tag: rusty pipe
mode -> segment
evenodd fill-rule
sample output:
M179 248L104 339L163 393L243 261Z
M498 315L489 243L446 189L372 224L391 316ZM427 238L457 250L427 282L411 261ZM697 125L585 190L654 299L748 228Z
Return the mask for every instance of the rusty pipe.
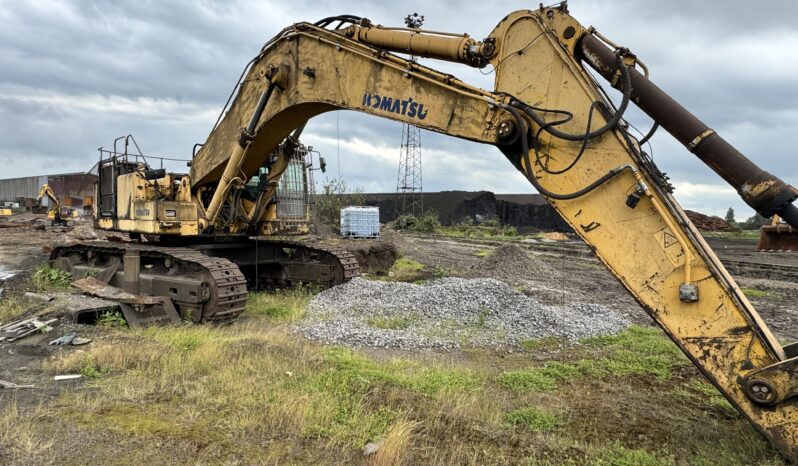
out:
M628 67L633 89L631 98L642 110L732 186L746 203L766 218L778 214L793 227L798 228L798 209L791 204L798 196L798 190L760 168L699 119L633 67ZM581 54L582 59L617 88L621 85L616 75L620 73L613 50L592 34L586 34L581 38L577 49Z

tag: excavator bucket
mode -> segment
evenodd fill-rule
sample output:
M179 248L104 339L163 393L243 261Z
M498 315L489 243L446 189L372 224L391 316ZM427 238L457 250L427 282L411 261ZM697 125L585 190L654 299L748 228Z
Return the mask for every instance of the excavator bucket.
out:
M760 236L756 251L798 251L798 231L787 224L782 223L778 224L763 225L760 229Z

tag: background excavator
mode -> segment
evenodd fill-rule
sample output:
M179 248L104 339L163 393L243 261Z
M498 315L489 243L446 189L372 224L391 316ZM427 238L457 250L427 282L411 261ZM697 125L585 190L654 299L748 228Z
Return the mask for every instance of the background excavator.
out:
M51 256L56 266L80 276L95 273L148 294L170 298L184 318L221 321L242 311L248 288L310 282L337 284L357 274L357 264L347 253L274 238L298 230L279 218L278 182L290 169L298 142L296 137L310 117L341 108L412 124L428 130L496 146L560 214L673 341L741 413L789 459L798 459L798 408L793 397L798 393L798 344L783 345L778 342L674 199L670 183L641 148L650 135L639 139L630 134L623 113L633 103L736 189L746 203L766 218L776 215L798 228L797 190L754 164L654 84L645 65L629 51L573 19L565 4L510 13L481 42L464 35L379 26L361 17L343 15L290 26L268 41L247 66L208 138L193 158L189 175L172 174L115 155L101 161L95 227L149 240L128 245L93 243L56 247ZM481 89L394 53L494 68L495 90ZM616 106L597 82L599 76L622 93Z
M798 251L798 230L788 223L783 221L778 215L774 215L770 221L760 227L760 237L756 249L758 251Z
M48 217L51 221L51 225L55 226L59 225L66 226L68 222L67 218L76 218L79 216L76 209L69 207L63 207L59 198L52 188L51 188L47 182L41 186L37 197L37 201L40 202L46 197L50 200L50 208L48 211Z

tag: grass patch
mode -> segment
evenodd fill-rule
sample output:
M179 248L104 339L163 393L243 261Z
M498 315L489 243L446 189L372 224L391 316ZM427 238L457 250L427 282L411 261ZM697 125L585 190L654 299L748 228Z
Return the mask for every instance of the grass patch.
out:
M395 359L388 362L379 364L346 348L336 347L325 350L325 359L333 364L335 371L343 376L364 383L382 382L428 395L437 395L449 393L473 391L483 383L483 378L469 370L457 370L447 369L440 366L431 366L404 359Z
M250 293L247 301L246 308L247 313L254 316L262 316L270 318L272 321L284 323L292 323L302 318L305 312L305 307L317 290L309 286L298 286L288 289L284 289L267 292L256 292Z
M533 407L527 407L518 409L506 414L504 418L505 424L512 427L521 428L534 432L547 432L555 430L563 426L564 422L561 417L551 414Z
M777 299L782 296L778 293L773 291L756 289L756 288L741 287L741 291L749 298L768 298Z
M563 341L557 338L553 337L545 337L545 338L526 340L521 341L519 344L523 349L530 351L539 351L551 349L560 347L563 343Z
M739 230L741 231L727 232L714 232L702 231L701 234L706 238L734 239L754 240L758 240L760 237L760 230Z
M426 274L424 273L425 265L407 257L401 257L395 261L388 274L391 280L399 281L412 282L424 278Z
M406 257L401 257L396 260L391 270L395 272L417 272L423 269L424 265L418 262Z
M643 449L630 449L620 445L616 445L603 451L593 464L597 466L671 466L676 462L672 456L661 457Z
M472 219L470 219L462 223L450 226L437 226L433 232L442 236L461 238L480 238L503 239L518 239L518 230L514 226L500 224L497 220L490 220L477 225Z
M722 394L712 385L708 381L697 378L695 379L691 379L684 387L694 392L710 406L718 409L728 414L729 415L739 417L740 415Z
M54 442L38 432L34 419L42 413L40 408L34 409L34 412L20 412L16 402L8 402L0 413L0 463L7 464L18 464L29 463L32 457L44 459L49 457ZM42 463L51 461L43 461Z
M408 450L412 443L413 437L415 433L420 427L420 423L416 421L410 421L403 419L399 419L391 425L381 442L379 449L373 459L373 464L379 466L384 465L386 466L404 464Z
M367 319L367 323L374 328L383 329L396 330L405 329L409 327L415 319L410 316L393 316L391 317L370 317Z
M23 304L22 300L18 297L12 297L11 296L0 299L0 324L5 324L9 323L27 311L28 307Z
M487 249L481 249L474 252L474 254L475 256L480 257L486 257L490 255L492 251L493 250Z
M581 377L619 377L631 375L651 375L661 379L668 379L672 374L672 368L686 364L687 360L676 346L662 334L659 329L647 327L634 326L617 335L596 337L582 340L583 347L601 348L601 356L577 360L573 362L550 362L544 366L518 371L503 372L497 379L498 383L506 388L516 391L534 391L541 392L553 390L560 382Z
M589 371L585 370L590 366L586 364L581 365L575 364L555 362L551 362L545 366L526 370L504 372L497 379L498 383L506 388L516 391L532 391L541 392L553 390L557 387L558 383L573 378L590 375Z

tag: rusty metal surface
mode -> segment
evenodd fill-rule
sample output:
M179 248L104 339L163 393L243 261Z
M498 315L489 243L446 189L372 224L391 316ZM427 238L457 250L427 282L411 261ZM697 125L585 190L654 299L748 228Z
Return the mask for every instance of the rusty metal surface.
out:
M170 298L157 296L148 296L133 294L107 284L93 277L89 276L72 282L73 286L88 294L109 300L117 302L130 328L181 322L180 317Z
M163 300L168 298L138 295L127 292L107 284L94 277L86 277L72 282L72 286L88 294L101 298L127 304L153 305L162 303Z
M49 259L54 261L60 257L84 253L90 250L95 254L110 256L120 256L130 249L136 249L142 257L167 259L191 268L194 273L204 274L208 285L208 298L201 306L201 312L190 317L197 321L226 321L234 318L244 311L247 295L246 279L236 264L222 257L210 257L197 250L178 247L167 247L150 244L116 244L108 242L93 242L64 245L55 245ZM103 289L97 283L93 283L99 289ZM101 281L95 279L95 281L105 286Z
M790 226L785 224L778 225L765 225L760 228L760 236L759 241L756 247L757 251L798 251L798 231Z

